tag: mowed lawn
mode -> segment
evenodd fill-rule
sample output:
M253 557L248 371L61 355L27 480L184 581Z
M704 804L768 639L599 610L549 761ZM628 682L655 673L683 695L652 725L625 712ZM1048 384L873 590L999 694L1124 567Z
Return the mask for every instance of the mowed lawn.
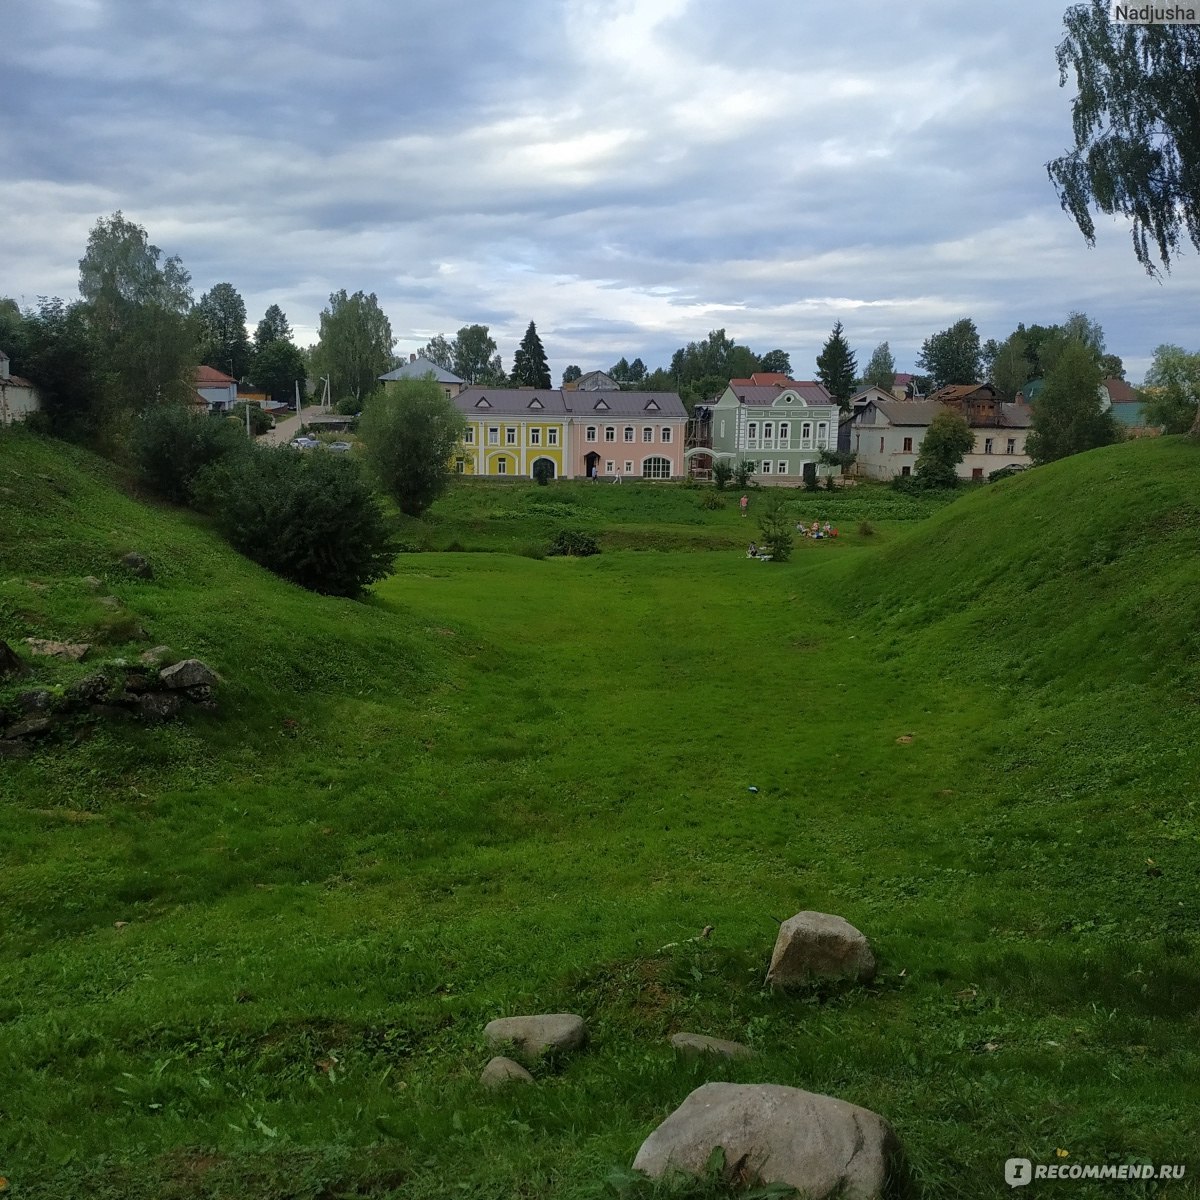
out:
M137 767L121 730L81 744L74 759L15 764L5 787L5 992L0 1002L0 1170L15 1197L575 1197L719 1194L705 1185L652 1188L625 1173L642 1138L697 1085L719 1078L792 1084L864 1104L890 1119L905 1145L913 1197L1002 1196L1004 1159L1200 1162L1200 970L1197 965L1194 648L1175 647L1176 675L1152 669L1144 647L1084 638L1092 617L1062 609L1053 588L1112 606L1158 560L1169 583L1140 604L1150 624L1187 609L1187 522L1172 525L1145 560L1092 545L1114 516L1061 507L1089 561L1033 585L1019 573L1029 547L979 529L1025 531L1046 481L1029 478L963 500L905 532L883 520L883 534L801 546L790 564L748 562L738 549L620 549L616 515L592 514L611 546L592 560L542 559L504 553L406 553L366 606L304 597L205 545L209 612L238 598L255 612L206 633L230 682L230 712L140 746L152 766ZM778 920L807 907L844 915L873 939L881 970L874 986L776 997L761 987ZM585 1054L538 1068L538 1087L490 1096L478 1087L488 1019L528 1011L579 1011L594 1034ZM749 1064L677 1063L665 1040L680 1029L746 1040L759 1055ZM1191 503L1186 462L1154 463L1161 512ZM176 630L187 628L165 590L128 588L126 602ZM522 506L618 504L527 488L502 515L508 539ZM712 546L742 542L737 514L718 511L697 525ZM488 521L458 498L442 520L486 543ZM669 545L684 522L641 515L639 539ZM304 645L303 689L274 660ZM272 647L264 682L237 649ZM977 561L956 542L956 522L973 523ZM1109 1195L1112 1188L1073 1184L1072 1196ZM1191 1180L1157 1194L1195 1195ZM1091 470L1100 487L1115 458ZM987 577L987 600L965 595Z

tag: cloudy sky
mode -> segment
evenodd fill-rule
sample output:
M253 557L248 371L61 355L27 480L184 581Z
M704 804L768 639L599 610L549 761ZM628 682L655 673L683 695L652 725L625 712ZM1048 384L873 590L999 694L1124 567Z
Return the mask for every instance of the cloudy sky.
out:
M244 295L252 326L271 302L284 307L302 344L312 341L330 290L376 292L404 354L469 322L490 324L507 367L529 319L536 320L556 377L568 363L605 368L622 355L665 366L674 349L719 327L754 350L787 349L797 376L807 378L832 323L841 318L861 364L884 338L907 370L927 335L971 315L984 336L1004 337L1019 322L1056 322L1076 308L1099 320L1136 381L1160 341L1199 347L1200 262L1192 255L1161 281L1148 278L1133 256L1126 226L1103 219L1092 249L1060 210L1043 165L1069 146L1072 87L1059 89L1055 53L1065 0L1012 0L1004 5L948 0L740 0L401 0L4 0L7 57L0 107L1 296L75 295L78 261L95 220L120 208L191 271L196 295L225 280Z

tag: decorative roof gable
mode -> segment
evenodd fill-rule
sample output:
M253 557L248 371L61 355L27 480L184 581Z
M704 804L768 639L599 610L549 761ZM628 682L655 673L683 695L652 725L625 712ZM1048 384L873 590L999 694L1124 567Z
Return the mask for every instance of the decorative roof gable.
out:
M605 400L602 398L597 401L593 408L597 411L608 411L610 407Z
M660 411L660 406L652 397L644 407L645 411L653 411L655 412Z
M527 407L530 409L535 409L540 410L544 409L544 406L539 399L535 396L530 402Z
M492 407L486 396L481 396L474 406L477 408L486 409Z

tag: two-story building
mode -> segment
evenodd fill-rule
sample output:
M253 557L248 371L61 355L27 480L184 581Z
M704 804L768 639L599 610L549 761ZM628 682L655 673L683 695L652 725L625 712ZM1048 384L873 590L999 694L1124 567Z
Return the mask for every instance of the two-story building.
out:
M610 391L571 391L559 389L469 387L451 399L468 422L463 444L454 457L454 469L461 474L501 477L534 477L543 471L550 477L671 479L683 475L686 410L677 394Z
M536 468L554 478L568 474L567 446L570 414L558 389L476 387L467 388L450 398L467 420L463 443L454 458L454 468L459 474L505 477L533 477Z
M573 474L589 478L626 478L665 479L676 478L685 474L685 436L687 421L686 409L677 393L588 390L563 394L572 414L571 460Z
M759 481L797 484L802 481L806 464L811 464L819 474L829 474L837 469L821 465L821 451L836 451L839 405L820 382L790 380L780 375L758 376L732 380L720 397L711 407L711 457L732 463L750 462Z
M195 368L194 383L197 405L202 405L211 413L229 413L238 401L238 382L233 377L207 365L202 365Z
M448 398L452 399L466 387L466 382L452 372L422 356L412 353L408 361L393 370L377 377L387 390L388 385L407 379L419 379L432 376Z
M882 480L915 474L916 460L927 429L939 412L957 412L965 417L975 436L973 448L965 455L957 471L959 478L981 480L1002 467L1031 465L1025 444L1032 425L1032 413L1028 405L1002 402L996 389L986 385L958 385L940 390L935 398L920 401L870 400L853 419L851 449L856 453L855 474Z

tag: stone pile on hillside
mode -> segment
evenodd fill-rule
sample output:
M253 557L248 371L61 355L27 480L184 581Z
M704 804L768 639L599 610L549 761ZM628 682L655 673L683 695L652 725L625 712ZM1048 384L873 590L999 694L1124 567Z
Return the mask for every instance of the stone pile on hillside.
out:
M216 710L216 688L220 680L215 671L196 658L160 668L157 664L169 652L165 646L143 654L137 666L131 667L118 663L102 667L60 688L34 687L17 693L5 710L0 710L0 756L20 756L29 752L32 743L51 734L70 719L83 715L101 719L136 718L151 722L170 720L189 706L205 711ZM45 647L59 647L63 643L44 643L30 646L31 652L80 661L91 647L69 647L82 650L83 654L60 655ZM5 672L11 678L29 670L4 642L0 642L0 659L9 663L14 657L19 667Z

